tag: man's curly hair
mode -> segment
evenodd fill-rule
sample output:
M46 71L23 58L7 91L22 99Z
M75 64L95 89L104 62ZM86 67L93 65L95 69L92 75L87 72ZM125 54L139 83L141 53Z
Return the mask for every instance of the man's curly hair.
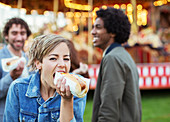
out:
M20 25L21 25L21 27L26 29L27 35L28 38L31 34L31 30L30 30L28 25L23 19L16 17L9 19L5 26L4 25L3 34L4 37L8 35L9 31L9 30L12 26L13 24Z
M124 13L122 10L113 8L111 7L106 8L108 9L102 9L102 8L97 11L96 14L97 14L97 18L101 18L104 22L104 28L108 31L106 32L115 34L115 42L117 42L121 44L122 43L127 42L128 39L130 34L131 26L130 22L129 22L128 18Z

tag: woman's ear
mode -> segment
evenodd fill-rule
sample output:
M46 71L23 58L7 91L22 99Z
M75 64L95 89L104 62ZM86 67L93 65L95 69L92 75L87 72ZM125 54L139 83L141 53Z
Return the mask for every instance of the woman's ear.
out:
M42 67L42 63L40 61L36 60L35 62L36 68L40 70Z

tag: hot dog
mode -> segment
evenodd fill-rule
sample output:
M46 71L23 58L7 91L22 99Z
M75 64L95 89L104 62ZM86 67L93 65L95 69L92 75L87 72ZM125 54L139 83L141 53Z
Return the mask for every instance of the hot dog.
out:
M7 67L8 66L15 64L19 59L18 57L17 59L13 59L7 62L6 63Z
M86 82L81 78L79 76L72 74L66 73L62 73L62 75L63 75L72 81L76 83L75 93L80 94L84 89L84 93L86 93L88 89L87 86Z
M5 72L8 72L16 68L21 61L25 63L26 63L26 59L24 57L20 57L16 56L15 57L2 59L1 61L2 67Z
M88 92L90 79L85 78L79 75L67 73L60 73L60 76L64 76L66 80L66 85L69 85L70 86L70 90L73 95L78 97L80 98L84 97L87 93ZM57 80L56 82L56 78L55 77L54 84L56 84ZM57 75L59 74L57 73L56 73Z

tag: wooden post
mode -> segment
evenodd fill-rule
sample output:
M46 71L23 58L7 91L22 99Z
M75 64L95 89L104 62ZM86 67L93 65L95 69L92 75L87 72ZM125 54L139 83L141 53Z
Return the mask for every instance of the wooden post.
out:
M20 10L22 7L22 0L18 0L17 6L18 10L18 16L20 16Z
M154 5L152 3L151 6L151 27L152 27L154 32L156 32L157 27L156 29L156 23L158 19L157 17L156 19L156 15L159 15L160 17L159 13L160 15L160 12L156 12L156 9Z
M135 35L136 33L137 35L138 31L137 21L137 17L136 4L136 0L131 0L132 7L132 11L133 21L131 27L131 29Z
M58 7L58 0L53 0L53 6L54 18L54 24L57 26L56 19L57 19ZM59 27L57 27L57 28L58 28Z
M90 16L89 18L88 16L88 46L92 47L92 38L91 34L92 26L92 16L93 4L93 0L88 0L88 5L92 6L91 7L91 10L88 11ZM93 56L89 51L88 49L88 63L92 63L93 59Z

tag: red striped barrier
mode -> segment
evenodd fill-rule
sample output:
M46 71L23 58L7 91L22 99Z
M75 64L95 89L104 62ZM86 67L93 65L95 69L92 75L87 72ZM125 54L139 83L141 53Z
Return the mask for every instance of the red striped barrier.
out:
M139 74L139 85L140 89L165 89L170 88L170 63L150 63L148 64L137 64L137 66ZM91 79L90 88L91 89L95 89L97 81L97 78L99 70L99 64L91 64L93 65L89 65L89 75Z

